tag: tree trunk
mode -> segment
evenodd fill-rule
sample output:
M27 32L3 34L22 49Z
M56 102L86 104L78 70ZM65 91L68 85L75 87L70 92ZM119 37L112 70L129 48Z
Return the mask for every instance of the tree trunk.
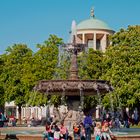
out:
M23 124L21 122L21 106L18 106L18 112L19 116L18 117L18 121L19 125Z

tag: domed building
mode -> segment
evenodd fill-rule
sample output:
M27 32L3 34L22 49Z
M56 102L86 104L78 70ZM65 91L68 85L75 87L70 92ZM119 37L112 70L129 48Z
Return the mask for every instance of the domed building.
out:
M91 9L91 15L89 19L82 21L76 26L76 43L80 43L87 44L88 48L93 48L95 50L99 50L105 52L106 49L109 44L109 35L113 34L114 32L105 22L96 18L94 14L94 9Z

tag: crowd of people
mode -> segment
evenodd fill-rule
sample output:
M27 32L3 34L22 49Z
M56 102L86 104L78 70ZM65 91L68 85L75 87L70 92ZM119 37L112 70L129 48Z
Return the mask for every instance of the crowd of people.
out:
M16 126L16 123L17 119L13 116L12 116L9 118L6 116L1 112L0 113L0 127L14 126Z
M46 125L46 130L43 135L43 139L54 140L66 140L71 139L73 138L75 140L79 139L80 140L91 140L91 135L94 135L95 139L96 140L111 140L115 139L115 137L111 130L113 128L117 130L118 130L122 127L129 128L131 123L131 125L137 125L139 121L139 117L137 112L134 111L131 115L131 116L126 112L128 111L124 111L122 114L118 111L113 114L111 112L107 112L104 114L103 114L101 119L97 121L93 120L93 119L89 114L85 114L85 117L83 121L79 123L76 123L76 121L73 125L72 136L69 132L67 128L68 127L64 125L64 122L61 122L61 124L57 123L52 123Z
M96 121L98 122L93 123L92 117L88 114L87 114L84 119L82 123L81 121L80 124L79 124L75 122L73 125L73 135L70 135L68 130L66 126L65 127L64 122L58 123L47 123L46 126L46 130L43 134L43 140L67 140L71 139L78 140L91 140L91 137L92 131L95 137L95 140L110 140L114 139L114 136L109 127L109 123L107 121L101 122L103 123Z
M68 131L66 127L65 127L63 122L62 121L59 127L57 123L54 123L50 124L49 121L46 125L46 130L43 134L43 140L47 139L48 140L58 140L62 139L67 140L68 138Z

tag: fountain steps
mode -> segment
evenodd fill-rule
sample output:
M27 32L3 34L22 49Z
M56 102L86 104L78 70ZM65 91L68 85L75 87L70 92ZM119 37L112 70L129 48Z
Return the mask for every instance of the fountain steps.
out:
M42 137L37 135L38 136L34 135L18 135L16 136L9 136L9 140L42 140L43 138ZM6 140L6 135L0 135L0 140ZM8 138L7 137L7 139L8 139ZM11 138L13 139L10 139Z
M42 136L38 135L19 135L15 136L18 140L42 140ZM136 135L133 135L129 136L117 136L115 140L140 140L140 136ZM3 140L5 139L6 135L0 135L0 139ZM91 140L95 140L93 136Z

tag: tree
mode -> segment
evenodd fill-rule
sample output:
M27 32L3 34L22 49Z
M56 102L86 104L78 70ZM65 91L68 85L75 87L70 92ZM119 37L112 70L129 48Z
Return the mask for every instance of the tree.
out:
M4 90L3 86L4 82L3 84L2 79L3 68L4 62L2 56L4 55L0 55L0 106L1 110L0 111L3 111L5 101L4 103Z
M62 39L54 35L50 35L50 36L43 44L39 44L36 46L40 49L34 54L33 58L32 71L35 78L36 83L40 80L47 79L45 80L49 80L54 79L58 64L58 57L59 51L58 47L63 43ZM51 98L49 96L48 98L44 95L41 95L37 93L36 95L36 99L32 102L33 105L44 104ZM54 103L57 99L59 97L53 95L51 101ZM41 97L41 99L45 96L45 99L43 100L39 100Z
M140 100L140 26L129 26L127 30L122 29L111 37L112 45L107 50L105 54L103 62L104 62L104 65L102 78L111 82L115 89L113 93L112 94L112 98L114 107L121 106L129 106L131 109L135 106L139 106ZM107 95L104 99L103 103L107 106L105 107L110 106L109 95Z
M136 26L127 26L129 27L125 30L126 29L119 29L121 30L110 37L112 44L112 46L126 46L133 47L140 46L140 26L138 25Z
M4 63L3 68L3 72L1 76L3 77L2 80L3 84L4 82L3 86L5 93L4 95L5 101L12 101L14 100L16 105L18 106L19 116L19 121L21 124L21 106L25 104L25 96L28 91L29 91L29 87L27 87L24 81L25 81L25 77L28 77L28 74L30 66L29 64L32 62L32 52L26 45L22 44L14 44L13 46L9 47L6 51L6 52L3 56Z
M96 51L90 48L88 51L83 53L78 56L78 61L79 75L80 79L86 80L89 79L87 80L91 79L90 80L96 79L100 79L100 78L102 74L102 70L103 66L102 63L103 57L103 53L99 51ZM101 97L97 96L85 96L84 103L84 108L87 109L95 107L98 103L99 105L99 98Z
M62 43L62 39L54 35L50 35L49 40L45 41L43 45L39 44L37 45L39 49L34 55L32 51L32 50L27 47L26 45L22 44L15 44L7 49L5 55L4 53L0 59L0 63L3 67L2 70L0 66L0 79L1 83L0 88L0 96L2 91L2 94L4 89L4 102L9 100L9 102L14 100L16 105L18 106L19 116L19 121L21 121L21 106L28 105L41 105L46 103L48 99L47 97L46 99L46 95L40 94L38 94L38 92L33 91L33 89L35 85L39 80L46 79L46 80L53 79L56 67L58 63L58 46ZM1 95L0 98L2 99Z
M79 56L78 61L79 75L81 79L99 79L101 77L102 73L102 67L103 53L99 51L96 51L90 48L88 52L87 53L83 53L80 55Z
M48 80L53 78L55 71L55 69L58 63L58 46L62 44L62 39L57 37L58 36L52 35L51 34L47 41L44 42L44 44L39 44L36 46L40 49L34 54L33 67L34 73L37 78L37 80L47 79Z

